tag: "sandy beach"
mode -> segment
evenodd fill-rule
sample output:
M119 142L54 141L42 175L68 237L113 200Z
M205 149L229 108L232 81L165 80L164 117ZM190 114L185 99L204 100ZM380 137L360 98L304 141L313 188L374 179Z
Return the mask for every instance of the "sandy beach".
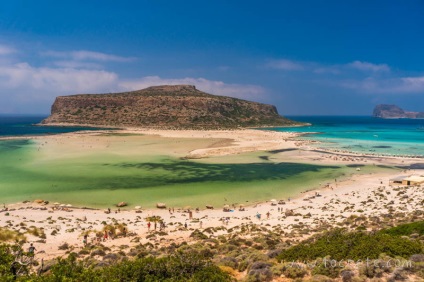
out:
M285 201L274 206L270 201L243 205L241 212L239 204L235 205L228 201L230 212L223 212L223 206L214 206L214 210L201 206L184 207L168 206L164 209L124 207L111 207L111 213L106 213L107 209L86 209L64 205L68 203L38 203L32 202L9 204L5 205L0 214L0 225L24 233L27 239L26 248L31 242L36 246L36 259L49 259L63 255L71 250L77 252L83 248L83 235L88 233L88 243L98 244L97 237L102 236L101 243L113 250L128 250L136 244L150 242L158 245L196 241L189 236L196 230L208 231L208 236L215 238L220 235L229 235L243 225L258 226L267 230L278 231L287 238L299 240L321 230L327 226L344 226L347 221L355 221L358 227L365 218L378 218L377 223L364 223L364 228L370 230L381 226L380 220L387 214L398 215L396 220L400 221L408 216L423 217L423 213L415 214L417 210L423 210L424 193L421 186L398 187L389 185L389 179L400 175L424 174L424 170L420 169L411 170L406 167L417 163L417 159L396 157L383 157L316 151L308 142L295 140L297 134L254 130L214 131L175 131L143 129L127 129L118 131L118 136L109 136L113 131L73 133L32 138L45 153L42 157L50 157L62 149L61 145L72 146L81 154L94 148L106 149L114 146L112 142L126 142L130 134L140 134L154 138L187 138L187 146L182 150L180 146L167 148L169 154L190 159L212 158L219 156L228 156L236 158L243 153L276 150L280 152L274 156L274 161L294 161L302 163L373 165L399 166L406 168L383 173L355 174L346 178L320 184L319 190L308 191L290 199L276 199ZM118 231L115 238L103 238L103 227L108 224L125 226L125 234ZM155 230L153 221L149 230L148 223L151 216L159 216L166 226L163 232L159 232L159 224ZM26 232L33 227L43 231L35 236ZM384 224L393 224L394 219ZM61 248L65 243L69 245L65 248Z

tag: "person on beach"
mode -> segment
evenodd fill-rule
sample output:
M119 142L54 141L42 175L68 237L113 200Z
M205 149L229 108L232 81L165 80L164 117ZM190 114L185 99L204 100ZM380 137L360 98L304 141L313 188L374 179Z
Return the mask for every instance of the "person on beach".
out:
M266 215L267 215L267 219L269 219L270 215L270 214L269 210Z
M155 220L154 225L154 229L156 232L157 226L157 222Z
M29 249L28 248L28 252L30 255L34 255L36 250L36 249L33 245L33 243L31 243Z
M110 239L113 239L113 234L111 230L109 230L108 234Z
M149 221L147 225L148 229L149 233L150 232L151 222Z
M108 234L106 230L105 229L104 236L104 241L107 241L108 237Z
M185 221L184 226L186 230L188 226L187 227L187 222L186 223Z
M202 229L202 221L199 222L200 229Z
M84 247L87 246L87 242L88 236L86 233L83 238L83 241Z

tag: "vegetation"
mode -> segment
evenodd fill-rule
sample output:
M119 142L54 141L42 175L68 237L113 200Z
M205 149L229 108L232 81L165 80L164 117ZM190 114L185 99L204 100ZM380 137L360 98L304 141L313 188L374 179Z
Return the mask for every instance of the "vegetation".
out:
M401 279L405 281L414 277L424 280L424 237L419 232L422 221L405 224L375 232L355 231L351 232L341 229L334 229L311 237L300 243L290 238L290 234L277 229L269 230L260 225L245 224L227 229L223 227L209 228L203 232L196 230L192 232L192 242L172 243L166 246L160 245L157 238L148 243L129 246L124 245L114 250L101 244L88 244L76 254L73 247L66 249L68 256L44 262L43 268L37 267L34 260L30 275L25 269L17 279L19 281L51 282L56 281L232 281L242 276L242 281L272 281L281 277L298 281L332 281L336 279L343 281L364 281L368 279L394 281ZM10 268L18 252L23 250L18 246L0 245L0 281L10 281L14 279ZM114 225L104 225L105 229L112 226L119 230L116 222ZM351 267L347 259L355 261L355 267ZM222 233L216 237L209 236L216 233ZM158 232L154 237L160 237ZM365 263L369 259L373 262Z
M280 116L274 106L228 97L212 95L200 91L189 85L177 85L175 86L158 86L136 91L120 93L75 95L58 97L52 108L52 115L42 122L46 124L59 123L90 124L104 126L142 126L187 129L207 129L271 126L301 125L301 124Z
M420 236L424 235L424 221L418 221L420 222L416 222L405 224L403 224L399 226L387 229L380 231L380 233L384 234L388 234L394 236L409 236L413 234L416 234Z
M409 258L411 255L423 252L423 243L413 240L380 232L375 234L369 234L361 231L351 232L347 232L342 229L336 229L311 238L297 245L282 251L278 258L279 260L292 261L308 261L329 256L333 259L338 260L356 260L377 259L383 253L393 257Z
M24 241L25 239L25 237L20 233L19 232L0 227L0 242L17 241Z

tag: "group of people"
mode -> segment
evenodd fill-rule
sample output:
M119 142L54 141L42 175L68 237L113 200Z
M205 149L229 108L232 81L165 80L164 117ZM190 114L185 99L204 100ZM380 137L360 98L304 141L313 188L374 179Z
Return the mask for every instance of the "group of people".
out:
M165 230L166 226L165 222L164 221L160 221L159 224L159 231L161 231ZM149 220L147 224L148 230L149 232L151 228L151 224L152 225L150 221ZM158 230L157 229L158 222L156 221L154 221L154 230Z

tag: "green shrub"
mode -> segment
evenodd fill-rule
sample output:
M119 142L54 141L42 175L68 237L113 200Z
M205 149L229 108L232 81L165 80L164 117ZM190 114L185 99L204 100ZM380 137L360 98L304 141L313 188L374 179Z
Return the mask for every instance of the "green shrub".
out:
M285 277L293 279L297 278L301 278L305 276L307 274L307 270L305 266L303 265L298 264L294 263L286 263L282 265L281 270L282 273Z
M341 229L336 229L306 240L297 245L282 251L277 260L294 261L310 261L321 257L328 256L339 261L348 259L353 260L359 260L374 259L378 258L381 253L384 253L391 257L400 257L407 258L412 255L423 252L423 244L418 241L406 239L401 237L382 233L372 234L368 234L364 232L347 232Z
M398 225L400 226L389 228L390 229L381 230L380 233L387 234L395 236L408 236L414 233L418 233L420 235L424 235L424 221L418 221L420 222L415 222L406 224Z
M88 267L84 265L84 261L77 261L74 256L64 260L60 260L58 264L53 267L50 274L42 277L40 281L231 281L230 276L212 264L198 253L194 252L177 252L175 255L166 257L158 258L149 257L135 260L136 261L124 261L100 268Z
M339 276L340 272L343 268L338 263L334 264L331 263L331 259L328 257L326 258L317 260L315 265L312 269L312 274L315 275L321 275L333 278L335 278Z

